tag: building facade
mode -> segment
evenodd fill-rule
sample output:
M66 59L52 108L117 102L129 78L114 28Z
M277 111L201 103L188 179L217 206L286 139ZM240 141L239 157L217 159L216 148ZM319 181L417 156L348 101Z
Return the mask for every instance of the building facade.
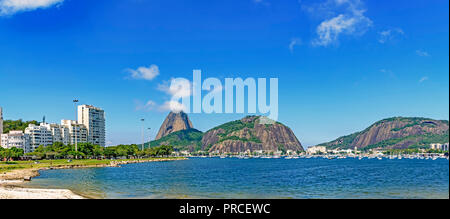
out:
M61 120L61 125L68 129L64 129L62 133L64 139L65 138L69 138L68 142L74 146L75 142L80 143L87 143L88 141L88 133L86 128L83 124L79 124L77 121L71 120Z
M45 123L42 123L38 126L33 124L29 124L29 125L25 130L25 134L29 135L31 151L35 151L39 146L47 146L53 144L53 138L52 133L47 127Z
M40 146L47 146L57 142L59 142L65 145L79 143L91 143L96 145L105 146L105 115L104 110L90 105L80 105L77 109L77 121L71 120L61 120L61 124L48 124L44 122L39 125L30 124L25 130L25 132L19 131L12 131L7 134L3 134L3 112L0 106L0 147L9 148L15 147L24 149L25 153L33 152Z
M9 133L5 134L1 134L1 146L6 149L10 149L14 147L19 149L23 149L25 154L31 152L30 141L29 135L24 133L23 131L10 131Z
M431 149L435 150L448 151L449 149L449 143L441 144L435 143L437 144L431 144Z
M91 143L95 145L105 146L105 115L104 110L90 105L79 105L78 108L78 124L82 124L86 127L87 131L87 142Z
M326 147L322 146L314 146L307 148L307 154L314 154L323 153L323 154L327 153L327 151Z
M3 116L2 107L0 107L0 135L3 134ZM0 139L0 146L1 144L1 137Z
M69 130L68 128L58 124L44 124L45 127L51 132L52 136L53 143L59 142L65 145L67 145L70 143L70 139Z

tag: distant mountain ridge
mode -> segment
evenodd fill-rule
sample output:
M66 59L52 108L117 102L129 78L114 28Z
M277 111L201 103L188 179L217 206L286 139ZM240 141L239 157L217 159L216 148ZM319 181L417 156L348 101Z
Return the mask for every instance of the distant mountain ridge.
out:
M321 144L319 145L332 149L336 148L349 149L357 148L359 149L380 148L399 149L425 147L432 143L444 143L448 142L449 136L449 121L445 120L435 120L426 118L412 117L393 117L376 122L365 130L341 137L333 141Z
M298 151L304 151L300 142L291 130L286 126L277 122L273 124L261 124L259 121L261 117L257 116L248 116L242 119L226 123L216 127L204 133L192 128L189 128L172 132L145 145L152 147L163 145L172 145L178 150L196 151L200 150L212 152L227 153L235 153L248 151L252 152L260 150L269 151L287 150ZM159 130L171 130L171 122L175 116L171 112ZM191 124L185 113L182 117Z

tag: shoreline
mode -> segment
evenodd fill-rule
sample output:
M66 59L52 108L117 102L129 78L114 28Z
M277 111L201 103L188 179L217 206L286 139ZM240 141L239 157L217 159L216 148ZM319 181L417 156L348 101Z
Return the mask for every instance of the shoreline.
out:
M24 187L23 184L26 180L30 180L35 177L40 176L39 171L43 170L62 169L71 169L94 168L115 167L119 167L122 165L139 163L158 162L185 160L188 158L180 157L178 158L162 158L144 159L122 160L113 160L106 164L94 164L90 165L76 164L69 165L71 164L34 168L18 169L3 173L0 174L0 199L90 199L90 197L79 195L68 189L54 189L32 188Z

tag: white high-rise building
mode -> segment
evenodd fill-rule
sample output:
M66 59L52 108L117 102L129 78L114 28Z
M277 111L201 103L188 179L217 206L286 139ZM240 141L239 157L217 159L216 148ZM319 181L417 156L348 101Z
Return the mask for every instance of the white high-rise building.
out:
M6 149L10 149L14 147L19 149L23 149L25 154L26 153L32 152L31 150L30 143L30 139L28 134L23 133L23 131L10 131L9 133L5 134L1 134L1 147L5 148Z
M96 145L105 146L105 115L104 110L90 105L79 105L78 108L78 124L82 124L86 127L88 134L88 142Z
M31 151L35 151L39 146L47 146L53 144L53 138L51 130L47 128L46 123L42 123L38 126L34 124L29 124L29 125L25 130L25 134L29 134L30 141Z
M62 129L62 137L65 138L69 138L69 143L73 145L75 144L75 138L77 143L87 143L88 141L88 133L86 127L82 124L80 124L73 120L61 120L61 125L68 129Z
M0 107L0 135L3 134L3 113L2 115L3 111L2 113L2 107ZM0 139L0 146L1 144L1 137Z
M51 132L53 140L53 143L59 142L65 145L68 145L70 141L69 129L66 127L62 125L56 124L47 124L47 123L43 125Z

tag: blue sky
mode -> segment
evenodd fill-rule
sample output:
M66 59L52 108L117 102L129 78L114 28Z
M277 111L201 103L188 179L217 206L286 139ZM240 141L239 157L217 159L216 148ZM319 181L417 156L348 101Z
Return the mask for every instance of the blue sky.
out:
M308 146L332 140L340 136L364 129L375 121L392 116L416 116L443 119L449 119L449 2L445 0L384 1L380 0L324 0L320 1L230 0L226 1L212 0L41 0L31 3L21 0L0 0L0 104L4 109L4 119L40 120L45 115L48 121L59 123L60 119L73 118L75 113L72 98L78 98L82 104L91 104L105 109L107 117L107 140L109 144L141 142L140 118L146 118L145 126L152 128L153 138L168 112L139 107L150 100L159 106L171 98L157 87L175 77L192 78L192 69L201 69L204 77L275 77L279 78L279 121L291 127L301 142ZM204 131L228 121L242 118L244 114L191 114L190 118L197 129ZM151 77L134 79L130 73L140 67L146 68Z

